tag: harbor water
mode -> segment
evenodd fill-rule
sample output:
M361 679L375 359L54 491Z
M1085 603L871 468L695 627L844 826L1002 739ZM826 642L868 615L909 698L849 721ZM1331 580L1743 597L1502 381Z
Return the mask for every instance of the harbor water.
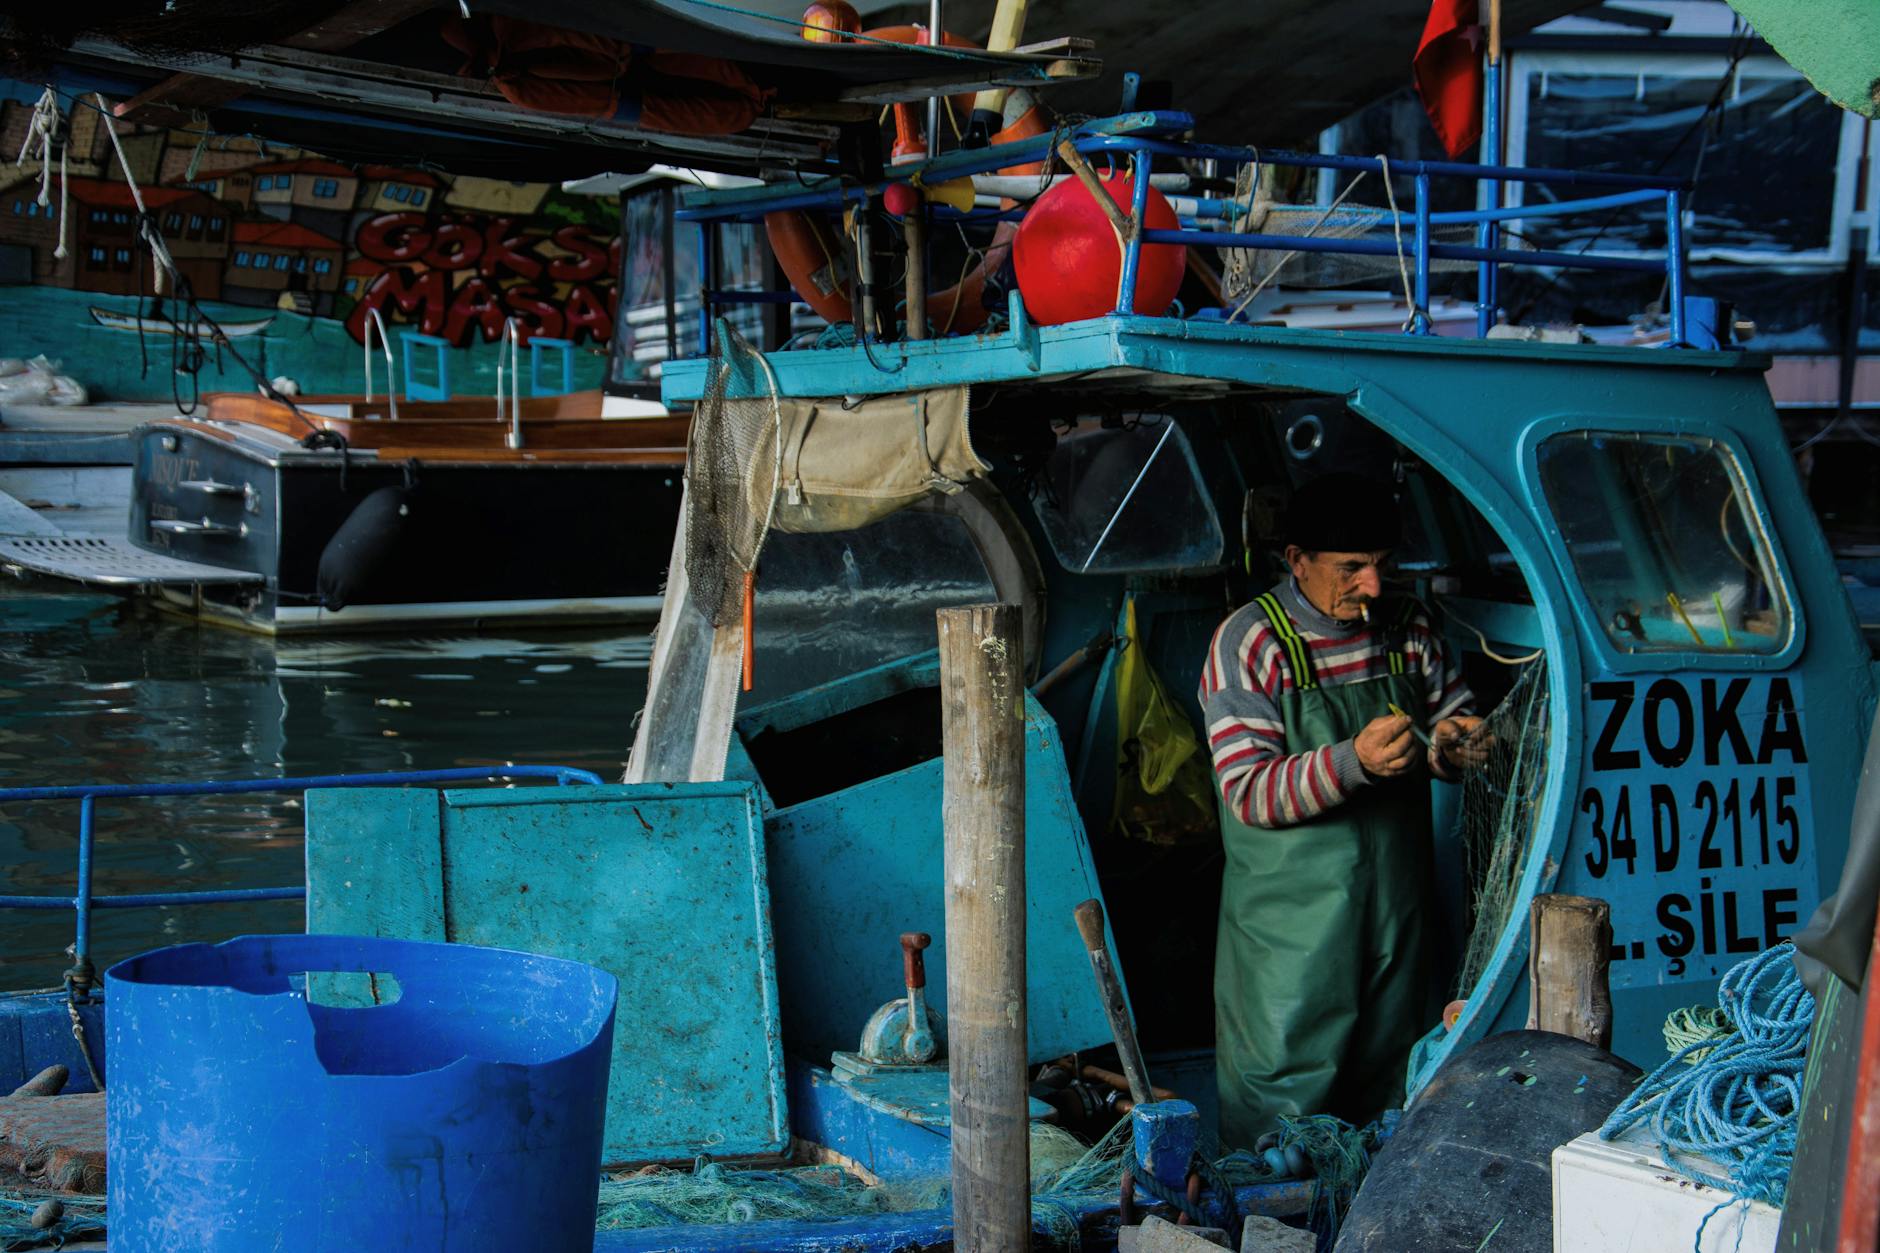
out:
M572 765L617 780L624 765L644 691L651 640L644 630L581 634L460 635L282 640L199 626L103 595L51 591L0 581L0 787L98 783L143 784L523 763ZM197 888L301 885L303 879L302 801L296 793L100 801L95 891L103 895ZM153 909L104 909L94 915L93 946L97 968L159 944L303 929L303 906L298 900ZM77 801L0 804L0 852L11 894L71 895L76 885ZM0 909L0 987L56 986L73 939L73 913Z

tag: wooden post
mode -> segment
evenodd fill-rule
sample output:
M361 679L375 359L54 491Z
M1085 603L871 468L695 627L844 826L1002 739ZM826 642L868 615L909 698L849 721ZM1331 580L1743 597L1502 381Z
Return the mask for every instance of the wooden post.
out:
M907 338L911 340L924 340L929 336L926 313L927 295L925 204L920 202L905 217L903 223L904 239L906 248L905 289Z
M943 799L948 1042L950 1078L954 1246L958 1253L1004 1253L1030 1247L1029 1135L1027 1094L1026 903L1024 845L1024 660L1019 606L1001 603L942 609L937 613L944 744Z
M1609 981L1611 936L1610 907L1601 899L1569 895L1536 895L1530 910L1530 1011L1526 1027L1568 1035L1606 1049L1611 1046L1612 1012Z

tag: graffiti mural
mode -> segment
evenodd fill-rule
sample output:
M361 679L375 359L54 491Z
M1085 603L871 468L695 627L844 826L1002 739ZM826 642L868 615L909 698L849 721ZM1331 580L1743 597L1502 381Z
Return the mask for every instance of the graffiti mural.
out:
M252 140L119 123L119 134L136 180L192 295L262 369L291 375L308 393L359 390L365 325L375 309L398 339L411 332L444 342L458 390L487 391L505 324L513 317L524 342L537 337L569 341L577 355L577 386L599 385L612 330L620 248L618 200L570 194L554 184L459 176L418 166L350 165ZM104 398L159 399L172 393L167 369L150 369L153 351L168 365L169 351L149 341L171 331L150 309L151 264L136 242L136 210L98 113L76 108L69 113L66 173L40 205L41 173L35 161L0 168L0 356L49 355ZM19 152L37 89L0 79L0 151ZM225 369L219 382L205 373L204 387L249 384Z

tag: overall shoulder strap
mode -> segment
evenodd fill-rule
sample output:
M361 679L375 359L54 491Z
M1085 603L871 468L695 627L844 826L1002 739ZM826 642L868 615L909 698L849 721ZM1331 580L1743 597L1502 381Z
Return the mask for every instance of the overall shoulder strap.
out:
M1409 674L1413 668L1408 644L1409 627L1420 607L1414 597L1404 596L1390 618L1385 641L1390 674Z
M1310 690L1317 686L1307 644L1275 595L1268 591L1256 597L1255 602L1264 614L1277 637L1291 669L1295 686L1299 690Z

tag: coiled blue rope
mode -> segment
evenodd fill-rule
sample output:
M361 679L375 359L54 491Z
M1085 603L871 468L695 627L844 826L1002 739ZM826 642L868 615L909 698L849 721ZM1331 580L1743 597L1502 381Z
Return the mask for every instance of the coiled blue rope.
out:
M1615 1109L1598 1133L1610 1140L1645 1120L1671 1168L1697 1182L1723 1189L1738 1198L1782 1206L1794 1156L1808 1042L1816 1004L1794 970L1794 946L1786 941L1730 969L1719 983L1719 1001L1735 1030L1720 1039L1698 1040L1680 1049L1650 1075ZM1722 1178L1693 1166L1681 1154L1700 1154L1724 1166ZM1704 1049L1708 1055L1686 1062Z

